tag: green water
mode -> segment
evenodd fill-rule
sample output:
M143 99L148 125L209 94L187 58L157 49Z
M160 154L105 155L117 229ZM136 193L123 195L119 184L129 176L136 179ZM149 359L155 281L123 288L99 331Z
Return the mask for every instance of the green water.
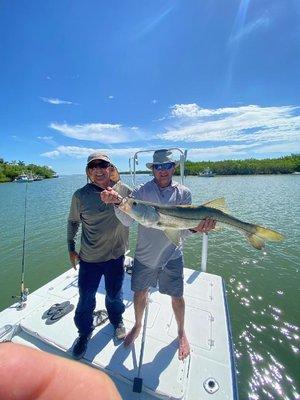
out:
M185 184L192 189L194 205L215 198L224 196L233 215L250 222L255 222L275 229L286 235L286 240L279 244L268 244L264 251L258 251L250 247L244 237L233 231L229 230L209 235L208 271L222 276L226 282L237 363L240 399L299 399L300 361L299 343L300 327L299 305L300 301L299 269L300 241L299 225L300 221L300 176L294 175L280 176L219 177L211 178L188 177ZM75 189L85 184L85 176L75 175L56 179L33 182L28 185L25 265L26 269L26 286L32 291L69 268L66 246L66 222L71 196ZM9 183L0 185L1 238L0 243L1 264L0 269L0 310L13 302L11 296L19 293L24 221L24 199L26 184ZM185 250L186 265L198 270L200 263L201 236L195 235L186 241ZM136 237L136 228L132 228L130 237L131 249L133 249ZM145 181L149 176L138 176L138 182ZM125 176L123 180L130 185L129 177Z

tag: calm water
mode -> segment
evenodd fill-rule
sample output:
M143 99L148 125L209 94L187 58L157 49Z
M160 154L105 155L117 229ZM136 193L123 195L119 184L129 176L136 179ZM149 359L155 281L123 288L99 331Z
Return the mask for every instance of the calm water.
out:
M209 244L208 271L222 276L225 280L227 288L237 362L239 390L241 399L299 399L300 363L299 343L300 331L299 305L300 301L299 268L300 242L300 175L279 176L220 177L210 178L188 177L186 183L193 191L193 203L197 204L219 197L224 196L233 215L250 222L255 222L275 229L286 235L286 240L281 244L268 244L266 251L258 251L250 247L244 238L234 231L228 230L210 235ZM77 175L30 183L28 187L28 194L26 248L26 285L32 291L69 268L66 246L66 222L71 196L75 189L85 184L85 177ZM19 293L24 217L24 206L25 184L10 183L0 185L1 240L0 245L1 264L0 269L0 310L6 307L13 302L11 296ZM201 235L188 238L185 247L185 264L197 270L200 264ZM130 237L131 249L134 249L137 228L133 228ZM140 183L150 177L137 176ZM122 179L129 184L129 176Z

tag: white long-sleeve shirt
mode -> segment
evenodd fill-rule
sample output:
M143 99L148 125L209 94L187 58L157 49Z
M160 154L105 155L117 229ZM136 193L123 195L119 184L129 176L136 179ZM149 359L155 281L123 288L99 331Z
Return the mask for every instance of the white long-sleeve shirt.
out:
M139 223L136 249L135 254L135 258L144 265L151 268L162 268L172 259L176 259L182 256L182 244L175 246L161 230L147 227L140 224ZM133 190L132 195L136 199L160 204L179 205L189 205L192 201L190 189L174 181L167 188L159 188L154 179ZM126 226L130 226L133 221L133 219L117 208L115 208L115 212L118 219Z

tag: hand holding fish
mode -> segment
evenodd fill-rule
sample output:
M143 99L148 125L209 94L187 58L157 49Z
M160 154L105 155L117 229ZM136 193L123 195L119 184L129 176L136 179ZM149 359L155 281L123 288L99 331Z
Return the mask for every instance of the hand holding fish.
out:
M119 205L119 209L141 224L151 228L163 230L165 234L175 245L179 246L181 235L181 230L187 229L204 233L214 228L216 224L225 226L237 229L240 233L244 234L251 245L257 249L262 249L266 241L281 242L284 238L282 234L271 229L255 224L245 222L228 214L224 198L219 198L208 202L199 206L187 205L165 205L157 204L128 197L123 199L119 194L119 200L115 197L117 192L113 191L106 197L109 199L115 199L115 202Z
M122 202L122 197L116 191L110 187L108 187L100 193L100 197L103 202L107 204L120 204L121 200Z
M191 229L191 231L196 232L202 233L206 233L214 229L216 225L216 221L214 219L210 218L206 218L202 220L201 220L197 226Z

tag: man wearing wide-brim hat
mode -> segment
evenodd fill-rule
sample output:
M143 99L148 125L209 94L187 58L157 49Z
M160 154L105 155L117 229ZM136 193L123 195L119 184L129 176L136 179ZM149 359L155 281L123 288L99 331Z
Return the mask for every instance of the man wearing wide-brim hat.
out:
M122 317L125 309L122 296L122 287L124 276L124 254L128 246L128 228L123 225L116 216L112 205L107 205L100 200L99 194L107 188L112 187L119 179L118 171L111 161L108 155L100 151L96 151L89 155L87 160L86 171L88 183L73 194L68 221L68 248L71 263L76 270L76 265L79 260L79 275L78 279L79 295L79 300L76 310L74 319L79 336L73 349L73 357L79 359L84 355L88 342L93 330L93 314L96 304L95 297L102 275L105 279L106 295L105 301L108 317L115 329L115 335L118 340L124 338L126 333ZM80 252L75 251L76 237L80 224L82 227ZM118 183L122 196L128 196L131 191L126 185Z
M137 242L132 273L131 287L134 292L135 324L124 340L125 345L130 345L140 333L143 315L145 309L149 288L158 284L160 292L171 296L173 309L178 327L178 357L183 361L190 353L189 343L185 333L184 324L185 303L183 296L183 262L182 243L178 246L171 242L163 231L147 227L139 224ZM190 190L172 179L178 162L174 160L172 152L166 149L154 151L152 162L145 165L153 171L154 179L133 190L132 195L136 199L160 204L179 205L191 205L191 194ZM118 193L110 189L102 192L101 197L104 202L116 204L120 202ZM215 227L215 222L211 220L203 220L191 231L198 232L207 232ZM130 226L132 219L116 207L116 215L124 225Z
M173 164L172 166L176 168L179 164L179 162L175 160L174 159L171 151L169 150L161 149L163 150L158 150L154 152L153 157L153 162L149 163L146 163L146 167L151 170L153 170L153 166L156 165L169 163Z

